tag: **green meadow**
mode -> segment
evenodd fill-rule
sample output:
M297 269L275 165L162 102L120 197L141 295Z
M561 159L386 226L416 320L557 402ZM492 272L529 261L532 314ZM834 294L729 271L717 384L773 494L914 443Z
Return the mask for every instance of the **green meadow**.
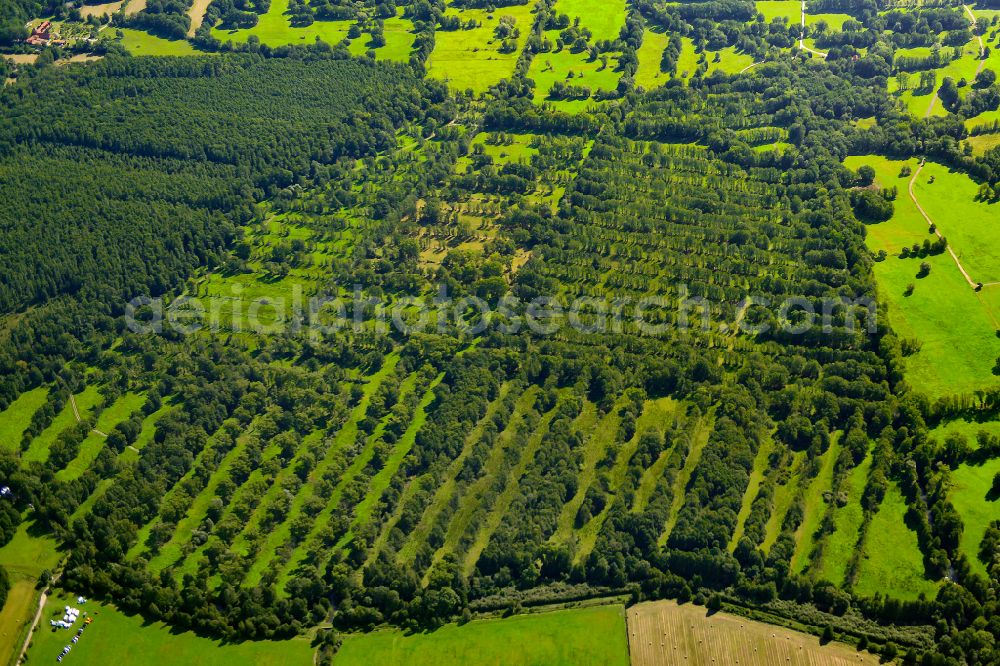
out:
M54 570L62 557L53 538L36 533L32 522L26 520L20 524L11 541L0 549L0 563L9 575L11 586L6 602L0 610L0 664L14 663L37 606L38 592L34 586L42 570Z
M851 156L844 163L853 170L866 163L876 170L878 183L884 187L898 187L894 217L886 222L867 226L867 244L874 253L884 249L888 256L873 266L881 297L889 306L888 317L896 333L903 339L917 339L921 349L906 359L906 375L911 386L932 398L975 390L996 382L989 359L1000 357L1000 341L995 334L998 327L988 306L989 288L978 294L971 289L948 253L921 259L899 259L900 249L931 238L927 225L906 192L909 179L900 177L900 169L905 165L916 171L918 160L898 161L876 156ZM988 266L993 248L966 247L969 235L983 229L983 222L974 220L956 223L953 213L940 220L941 229L958 254L978 260L976 266ZM962 180L929 163L915 187L918 198L932 217L936 212L947 213L928 191L935 186L926 183L931 173L943 174L955 187L962 187ZM968 216L980 205L970 201L958 201L955 205ZM920 280L916 276L924 260L931 266L931 273ZM954 200L954 196L943 192L945 184L933 192ZM911 296L904 295L909 284L916 286Z
M840 585L844 583L848 564L858 544L859 531L864 519L862 499L872 462L872 456L870 452L863 461L851 471L846 480L846 487L842 488L849 496L845 505L834 510L834 531L827 536L821 565L817 571L817 578Z
M897 486L892 484L886 494L870 525L855 592L865 596L873 596L877 593L903 599L916 599L922 592L930 599L936 594L937 584L925 578L923 559L918 543L916 533L906 525L905 516L907 509L904 498Z
M141 409L146 399L145 394L127 393L120 397L111 405L102 411L96 422L95 429L104 435L93 431L89 433L81 445L77 457L68 464L66 468L57 473L57 478L64 481L69 481L77 478L82 475L99 454L105 443L105 436L109 433L119 424L129 418L131 414Z
M222 42L230 40L236 43L243 43L252 35L257 37L261 43L270 46L278 46L290 44L310 44L319 39L333 46L345 40L352 21L317 21L306 27L292 27L286 14L289 6L288 0L274 0L271 4L268 12L260 16L257 25L249 29L227 30L213 27L213 35ZM354 41L368 41L364 36ZM386 32L387 44L389 39L387 28Z
M626 19L626 3L622 0L558 0L555 8L557 12L566 14L572 19L580 16L582 25L590 30L593 36L593 41L608 40L614 40L618 37Z
M801 17L801 4L795 0L758 0L756 3L757 11L764 16L765 22L770 23L776 18L786 18L789 24L796 24L800 23Z
M120 31L123 35L121 43L132 55L141 56L184 56L202 54L206 54L195 49L191 43L185 40L169 40L138 30L126 28L115 28L115 32Z
M662 72L660 66L661 60L664 52L669 43L669 34L647 27L643 35L643 42L637 54L639 64L635 79L636 85L650 90L662 85L669 80L669 75Z
M28 449L22 456L22 462L43 462L48 458L49 448L61 433L76 423L76 419L71 405L68 400L63 409L41 433L33 439ZM75 396L76 403L82 419L86 419L102 398L96 386L91 385Z
M60 618L66 605L78 607L94 620L86 629L64 661L75 666L116 664L157 664L161 666L195 664L207 666L237 664L263 666L287 664L309 666L313 663L313 651L307 638L303 637L282 641L250 641L238 643L225 643L198 636L191 632L178 632L160 623L151 623L136 615L128 615L111 605L92 600L80 605L74 595L62 591L48 600L28 654L29 663L53 662L83 623L82 619L70 630L51 628L48 620Z
M431 633L407 634L397 631L381 631L363 635L347 635L334 661L335 666L369 666L373 664L405 664L409 666L449 666L519 664L544 664L548 666L574 666L585 663L613 666L627 666L629 662L624 609L617 604L516 616L503 619L475 620L463 625L450 624Z
M995 476L1000 473L1000 459L993 459L982 465L962 465L951 474L952 487L949 498L965 524L960 545L975 571L986 577L986 567L978 556L983 537L990 522L1000 519L1000 498L991 494L992 483Z
M48 394L48 388L40 387L23 393L8 406L0 415L0 449L5 449L9 451L15 451L19 449L22 436L24 432L30 424L33 414L44 404Z
M438 31L435 37L435 48L427 63L428 75L445 81L454 89L463 91L469 89L477 93L483 92L503 79L511 76L531 29L533 17L530 4L505 7L494 12L478 9L461 9L449 8L445 15L458 15L465 22L472 20L478 21L480 25L470 30ZM513 16L521 33L517 40L517 49L509 53L501 53L502 41L495 38L494 32L502 16Z

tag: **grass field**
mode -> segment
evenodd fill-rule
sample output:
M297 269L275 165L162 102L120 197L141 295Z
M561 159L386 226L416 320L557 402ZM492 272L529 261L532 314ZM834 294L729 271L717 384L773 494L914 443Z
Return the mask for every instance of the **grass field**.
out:
M43 462L48 458L49 448L56 440L59 434L77 422L71 405L68 400L62 411L54 418L49 426L33 439L28 449L21 458L26 462L36 461ZM79 394L74 397L82 418L86 419L89 414L101 399L101 395L98 391L96 386L88 386Z
M701 454L708 441L712 431L712 425L706 419L699 423L695 429L690 444L690 449L682 467L676 478L672 493L672 501L671 506L664 529L657 541L658 545L662 547L666 544L679 516L680 511L685 500L685 491L697 466L701 459Z
M840 585L844 583L849 561L858 544L859 533L864 517L861 501L872 463L872 457L870 452L861 463L850 472L842 489L848 496L847 504L834 510L834 531L827 537L821 565L816 572L817 578Z
M907 165L916 170L917 160L897 161L875 156L848 157L845 163L852 170L869 163L876 171L878 181L883 187L894 186L899 189L893 219L867 227L867 244L872 251L885 250L889 257L873 266L881 298L888 302L890 322L899 337L918 339L922 344L920 351L906 359L906 376L911 385L932 398L955 393L971 391L996 383L990 360L1000 356L1000 341L995 334L998 327L991 305L989 289L978 295L971 289L947 253L921 260L899 259L897 255L903 247L922 242L930 236L927 225L906 193L909 179L899 177L901 167ZM970 259L982 270L993 265L995 249L987 242L986 221L975 202L963 201L943 191L949 184L969 191L959 178L932 164L926 176L922 173L914 190L930 215L941 214L941 230L959 255ZM939 195L956 201L965 215L975 215L978 219L957 221L955 215L933 198ZM915 276L921 261L927 261L932 267L930 275L918 281ZM932 173L945 179L930 186L926 182ZM909 298L903 294L910 283L917 287ZM983 239L970 244L969 237Z
M586 52L574 52L565 47L560 51L540 54L533 59L528 77L535 81L535 103L550 101L549 93L555 82L562 81L568 85L589 87L592 92L614 90L617 86L622 73L615 70L616 62L614 58L610 58L606 67L599 58L591 62ZM589 100L559 100L554 102L558 109L570 111L579 111L595 102ZM554 41L558 34L549 32L549 38Z
M222 42L230 40L236 43L243 43L252 35L256 36L263 45L276 46L291 44L311 44L319 39L331 45L340 44L346 37L352 21L317 21L307 27L292 27L286 14L289 4L288 0L274 0L266 14L260 16L257 25L249 29L229 30L213 28L213 35ZM356 41L368 41L365 36ZM387 29L387 43L389 38Z
M949 114L938 99L931 108L933 97L931 93L915 95L912 89L917 83L920 75L915 74L910 77L910 90L899 92L898 83L894 76L888 77L888 89L890 93L896 94L903 105L911 114L917 117L925 117L930 109L932 116L944 116ZM957 84L963 78L972 83L980 63L980 55L978 41L971 39L964 47L960 57L935 70L937 77L938 88L945 77L952 77ZM919 50L904 51L913 55L920 55L924 53Z
M643 42L637 54L639 64L635 79L636 85L650 90L664 84L669 80L669 76L661 71L660 65L663 54L669 43L669 35L664 32L651 29L647 27L643 35Z
M34 533L31 522L23 521L11 541L0 550L0 563L8 572L12 586L5 604L0 612L0 664L9 664L21 648L26 630L34 615L37 605L38 591L34 588L39 575L45 569L51 570L56 567L61 556L53 539Z
M980 156L993 149L1000 146L1000 133L996 134L984 134L976 136L971 136L966 140L972 147L974 156Z
M589 29L593 35L593 41L616 39L625 23L626 15L626 0L558 0L555 8L557 12L566 14L572 19L581 17L581 25Z
M707 616L705 608L691 604L679 605L671 600L636 604L628 609L628 636L632 666L662 666L667 665L706 666L737 663L741 666L772 666L776 664L789 664L817 666L846 666L850 664L878 664L878 657L837 642L821 646L817 637L754 621L722 612Z
M937 584L925 578L923 559L918 543L916 533L905 524L905 516L907 508L902 494L896 485L891 485L869 528L865 550L855 591L864 596L873 596L877 593L907 600L915 599L923 592L929 598L933 598L937 589Z
M761 443L755 457L754 464L744 496L740 511L737 517L737 524L728 547L729 552L733 552L744 534L745 522L750 514L753 502L756 498L763 480L768 469L768 461L770 453L775 445L773 439L769 437Z
M347 635L334 661L335 666L391 664L446 666L528 664L552 666L574 666L585 663L609 666L629 666L624 609L620 606L605 605L592 607L513 616L505 619L476 620L462 626L451 624L431 633L405 635L398 631L383 631L362 635Z
M758 0L756 3L757 11L764 16L765 22L770 23L776 18L783 18L787 19L789 24L796 24L800 23L801 17L801 4L795 0Z
M115 32L119 31L124 35L121 42L124 47L133 55L140 56L184 56L202 54L206 54L195 49L190 42L183 40L167 40L139 30L124 28L115 28Z
M962 465L952 473L952 487L949 498L965 524L961 542L961 548L970 561L973 570L984 576L988 575L985 566L978 556L982 539L990 522L1000 518L1000 498L990 495L991 488L994 476L1000 472L1000 459L993 459L980 466Z
M948 435L952 433L957 433L965 436L970 446L977 449L977 437L980 432L984 431L994 436L1000 436L1000 421L971 421L963 418L959 418L939 425L930 432L931 436L937 438L939 442L943 442Z
M796 548L791 561L792 572L800 573L810 564L815 541L815 534L820 525L827 506L823 499L823 493L832 490L834 466L840 451L840 436L833 439L826 453L823 454L820 471L806 489L804 517L795 534Z
M799 486L802 466L805 460L805 452L795 452L790 467L791 472L786 483L775 486L772 511L765 526L765 538L761 545L764 551L768 553L780 534L783 521L796 495Z
M187 632L179 633L160 623L149 623L140 616L125 614L113 606L92 601L79 605L74 594L60 593L49 599L28 653L29 663L47 663L55 658L69 642L76 631L50 628L48 620L62 615L64 606L72 605L86 612L95 619L63 661L74 666L153 663L165 666L193 664L211 665L249 664L261 666L285 664L307 666L313 665L313 651L306 637L283 641L265 642L222 643Z
M23 393L9 405L7 409L0 413L0 449L5 449L9 451L18 451L20 446L21 438L24 432L30 424L31 419L34 414L45 402L48 392L47 387L40 387Z
M463 21L476 20L481 26L470 30L438 31L435 38L435 48L427 64L429 76L447 81L452 88L463 91L469 89L477 93L483 92L501 80L512 75L518 58L530 33L533 17L530 4L505 7L492 13L485 10L475 9L458 10L450 7L445 15L459 15ZM517 49L510 53L500 53L501 42L495 38L494 31L502 16L510 16L514 18L521 34L517 41Z
M853 19L849 14L835 13L809 13L807 8L806 21L806 26L813 26L822 21L826 23L828 27L828 32L841 31L845 21ZM799 23L801 20L801 16L799 16Z

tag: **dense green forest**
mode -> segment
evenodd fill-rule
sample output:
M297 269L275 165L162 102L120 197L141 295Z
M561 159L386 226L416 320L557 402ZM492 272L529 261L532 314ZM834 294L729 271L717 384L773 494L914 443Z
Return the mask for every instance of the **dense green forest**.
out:
M252 39L226 46L213 30L250 30L265 20L270 4L215 0L194 41L215 55L137 58L114 51L86 66L24 65L0 96L0 436L0 481L16 491L0 501L0 546L27 520L66 547L60 584L176 626L231 640L289 637L322 625L316 641L327 660L342 633L388 624L419 631L479 613L600 597L725 601L838 635L883 655L928 664L994 664L1000 657L1000 527L995 479L984 495L970 480L998 473L997 383L933 393L917 382L913 363L935 342L903 319L887 271L900 265L913 303L946 271L965 273L961 294L989 302L991 281L971 279L991 269L946 226L939 231L913 193L926 162L974 194L960 205L990 207L1000 175L1000 149L973 150L967 120L998 109L995 75L941 85L941 115L914 116L888 87L896 75L948 67L936 42L962 47L975 37L962 5L886 10L872 2L816 2L816 14L844 16L842 29L808 33L822 57L791 49L803 37L799 24L758 15L755 3L725 0L694 3L632 2L608 37L555 1L534 3L530 25L496 17L479 3L291 3L290 26L348 22L373 47L360 56L351 43L279 46ZM497 55L509 55L510 72L479 93L434 79L436 45L479 31L484 20ZM218 325L184 333L169 325L151 335L135 328L156 316L155 304L180 305L203 301ZM186 8L152 3L122 24L160 34L188 31ZM375 57L393 21L408 21L414 40L399 63ZM383 322L427 313L418 304L446 296L460 306L418 331ZM877 246L904 214L931 225L889 253ZM585 303L577 318L538 316L541 303ZM575 57L568 76L539 91L560 57ZM350 327L329 325L339 298ZM39 7L16 5L11 17L41 16ZM705 54L746 59L728 70ZM272 325L245 326L247 311ZM974 359L987 376L996 357ZM590 85L609 70L615 85ZM643 55L658 38L653 68ZM0 567L0 607L8 584Z

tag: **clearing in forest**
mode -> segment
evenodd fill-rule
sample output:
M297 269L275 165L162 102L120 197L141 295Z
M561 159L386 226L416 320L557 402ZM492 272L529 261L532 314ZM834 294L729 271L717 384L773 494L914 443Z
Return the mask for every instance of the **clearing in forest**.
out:
M837 642L821 645L818 637L720 612L708 616L704 607L691 604L679 605L673 601L639 603L627 610L627 624L631 666L662 666L666 664L682 664L686 666L706 666L737 663L741 666L772 666L776 664L789 664L795 666L842 666L879 663L877 656Z
M662 57L669 43L670 35L661 29L647 25L643 35L643 41L637 53L638 67L635 77L636 87L641 86L649 91L664 84L670 80L670 75L662 71L661 66Z
M24 392L7 407L0 415L0 448L15 452L19 450L21 439L24 432L28 427L35 412L45 403L48 393L48 387L39 387L32 390Z
M810 564L816 540L816 533L819 528L827 506L824 495L832 490L834 467L840 452L840 437L837 433L832 439L827 451L822 455L820 471L810 483L805 492L804 513L802 521L795 533L796 548L791 561L791 570L799 574Z
M113 403L101 412L96 422L94 429L89 433L81 444L77 455L64 469L59 471L55 476L62 481L71 481L82 475L90 466L98 456L105 445L107 436L114 428L127 419L135 412L141 409L146 400L145 393L126 393L121 396Z
M826 537L822 561L818 568L817 578L841 585L845 583L848 565L854 552L858 546L860 531L864 518L862 499L867 482L873 459L870 451L865 459L848 474L841 489L847 496L847 503L835 509L833 516L834 531Z
M973 571L987 577L986 565L980 560L979 555L982 539L990 522L1000 519L1000 496L992 491L994 477L1000 474L1000 457L978 465L963 464L951 474L952 487L948 498L961 516L964 527L961 539L961 548L968 559Z
M312 45L319 39L334 47L346 38L353 21L316 21L305 27L293 27L287 14L289 7L289 0L273 0L267 12L259 17L258 23L253 28L230 30L214 27L211 34L223 43L229 40L235 43L245 43L251 35L256 36L262 44L274 47L293 44L304 45Z
M347 666L379 664L406 664L410 666L465 666L469 664L544 664L548 666L574 666L587 663L608 666L629 666L629 656L625 633L625 611L621 605L601 605L589 607L518 615L509 618L474 620L463 625L449 624L433 632L407 634L397 630L377 631L372 633L345 635L343 644L334 660L334 666Z
M495 11L479 9L458 9L451 7L446 11L445 16L458 16L463 23L477 22L478 26L470 29L438 30L435 36L435 47L427 63L428 75L434 78L445 80L453 89L463 91L470 89L477 93L483 92L503 79L511 77L517 61L531 31L533 23L532 4L506 6ZM514 42L516 48L506 49L496 32L502 17L512 17L520 34Z
M936 593L938 584L925 578L924 556L919 547L916 533L906 524L907 505L901 492L896 484L891 484L869 528L858 579L854 591L863 596L873 596L878 593L900 599L914 600L922 593L932 599Z

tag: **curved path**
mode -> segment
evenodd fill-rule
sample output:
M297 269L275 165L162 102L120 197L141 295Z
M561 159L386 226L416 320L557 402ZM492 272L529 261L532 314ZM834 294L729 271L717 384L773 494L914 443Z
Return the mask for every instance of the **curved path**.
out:
M802 0L801 5L801 26L799 44L799 48L813 54L825 59L828 55L828 53L815 50L805 46L804 42L806 26L806 0Z
M924 166L924 160L921 160L920 164L915 172L908 185L908 192L909 196L918 210L929 226L934 229L935 235L940 239L944 238L939 227L930 217L921 205L915 195L913 188ZM974 281L962 264L954 250L949 243L947 250L953 259L956 265L972 289L979 290L981 283Z

